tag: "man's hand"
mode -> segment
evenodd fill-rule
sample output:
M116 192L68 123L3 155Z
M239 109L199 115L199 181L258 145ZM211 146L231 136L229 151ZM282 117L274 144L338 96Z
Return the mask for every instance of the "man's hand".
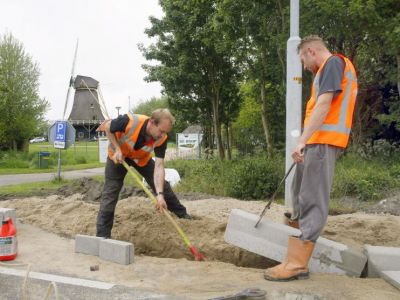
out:
M124 158L122 153L120 149L118 148L115 152L112 157L113 162L116 164L121 164Z
M163 196L164 195L159 194L157 197L157 199L156 210L160 212L161 214L165 208L166 209L167 209L167 205Z
M99 132L106 131L107 128L109 128L111 120L109 119L106 120L100 124L98 128L97 127L96 132Z
M292 157L294 161L294 162L299 163L303 163L304 161L304 149L306 145L303 143L299 142L296 147L294 151L292 153Z

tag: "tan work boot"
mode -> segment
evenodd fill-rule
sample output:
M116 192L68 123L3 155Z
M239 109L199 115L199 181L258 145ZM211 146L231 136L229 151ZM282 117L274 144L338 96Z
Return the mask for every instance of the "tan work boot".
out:
M310 241L304 241L299 239L295 237L289 237L288 247L288 251L286 259L280 264L272 268L267 269L264 273L264 279L272 281L288 281L298 279L308 279L309 277L308 263L311 257L315 244L314 242Z
M284 224L291 227L298 229L299 229L299 222L300 221L296 220L291 219L292 214L289 212L285 212L284 215Z

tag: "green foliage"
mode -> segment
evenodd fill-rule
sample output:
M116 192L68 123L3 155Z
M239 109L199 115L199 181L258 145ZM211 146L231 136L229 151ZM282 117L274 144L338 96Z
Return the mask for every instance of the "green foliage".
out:
M177 169L182 179L177 188L178 191L187 192L197 192L221 196L234 197L240 199L267 199L271 197L284 175L284 161L282 157L277 155L273 160L266 159L265 156L249 157L238 160L227 161L211 160L178 160L168 161L167 166ZM357 153L347 153L337 161L331 196L333 202L348 196L357 198L362 202L378 200L384 198L394 190L399 189L400 183L400 159L395 157L390 158L372 157L368 159L361 158ZM335 210L339 212L341 204L335 203ZM278 192L278 196L283 196L283 185Z
M75 158L76 164L86 164L87 162L86 157L84 156L78 156Z
M262 199L269 198L273 194L277 187L279 181L279 177L283 177L283 159L269 160L263 157L256 157L254 158L248 158L238 161L232 162L231 168L229 172L229 179L227 178L226 186L227 192L229 196L241 199Z
M10 34L0 36L0 136L0 150L19 150L23 149L29 139L35 135L37 129L41 123L48 104L46 100L40 98L38 93L39 83L39 68L32 60L30 56L24 51L23 45L19 42Z
M176 160L168 162L168 166L177 169L183 181L179 184L179 190L212 194L222 196L235 197L241 199L264 199L271 196L276 189L279 178L283 176L283 159L268 160L263 156L248 158L240 160L227 161L213 160Z
M7 170L12 173L21 173L20 170L22 170L26 173L39 172L44 170L39 168L39 151L46 151L51 152L48 161L49 168L47 171L56 169L58 164L58 150L53 148L47 143L29 144L29 152L17 151L0 151L0 173L4 174L3 170ZM101 166L99 162L97 142L85 143L87 142L78 143L65 150L61 150L61 164L64 170L69 167L77 169L87 168Z
M392 159L388 158L384 159L376 157L372 160L370 159L366 160L353 153L349 153L340 159L336 168L332 192L332 197L339 198L346 196L352 196L364 201L381 199L392 190L398 188L400 185L400 162L396 159Z
M168 104L167 97L164 96L160 98L152 97L150 100L143 102L140 103L132 109L132 113L136 114L140 114L148 116L150 116L154 110L161 108L169 108Z

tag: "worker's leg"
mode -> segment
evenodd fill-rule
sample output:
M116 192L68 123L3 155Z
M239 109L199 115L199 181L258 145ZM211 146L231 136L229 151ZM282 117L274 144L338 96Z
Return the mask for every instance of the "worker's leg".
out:
M299 219L300 229L302 233L299 238L302 240L309 240L315 242L325 226L329 210L329 203L330 193L334 172L336 159L341 152L340 148L335 147L323 144L307 145L305 152L304 168L299 195L299 207L300 214Z
M111 231L113 224L115 208L117 203L120 191L123 185L124 178L127 172L125 168L120 164L116 164L108 158L105 169L105 182L102 194L99 212L97 218L97 227L96 236L111 238Z
M295 171L292 182L290 191L290 195L292 204L292 212L285 212L285 224L292 227L297 228L299 228L299 221L298 223L300 211L299 204L299 195L302 179L304 168L304 164L302 163L297 163L296 166Z
M187 213L186 209L180 202L173 191L170 185L167 181L164 181L164 196L168 209L180 218L188 218L190 217ZM154 173L155 163L153 159L150 159L146 166L140 167L132 160L128 161L127 159L128 164L134 167L145 179L148 184L155 193L156 191L154 183Z
M304 166L299 193L299 219L301 234L299 238L295 237L289 237L288 248L286 259L280 264L272 268L267 269L264 274L265 279L273 281L285 281L299 279L306 279L309 277L308 264L312 254L316 241L325 225L328 214L329 205L329 195L333 177L336 158L341 151L337 148L331 146L318 144L307 146L305 150Z

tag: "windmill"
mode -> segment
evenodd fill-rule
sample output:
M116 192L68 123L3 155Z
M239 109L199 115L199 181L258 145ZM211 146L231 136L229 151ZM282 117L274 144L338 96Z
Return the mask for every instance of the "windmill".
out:
M68 120L74 127L76 131L76 136L78 140L89 139L96 137L96 128L105 120L103 112L105 110L105 106L99 86L99 82L91 77L79 75L75 75L75 71L78 48L78 41L77 41L69 84L63 114L63 119L65 119L68 103L72 89L75 90L73 103L71 111L69 115ZM101 105L99 99L99 95L101 100Z

